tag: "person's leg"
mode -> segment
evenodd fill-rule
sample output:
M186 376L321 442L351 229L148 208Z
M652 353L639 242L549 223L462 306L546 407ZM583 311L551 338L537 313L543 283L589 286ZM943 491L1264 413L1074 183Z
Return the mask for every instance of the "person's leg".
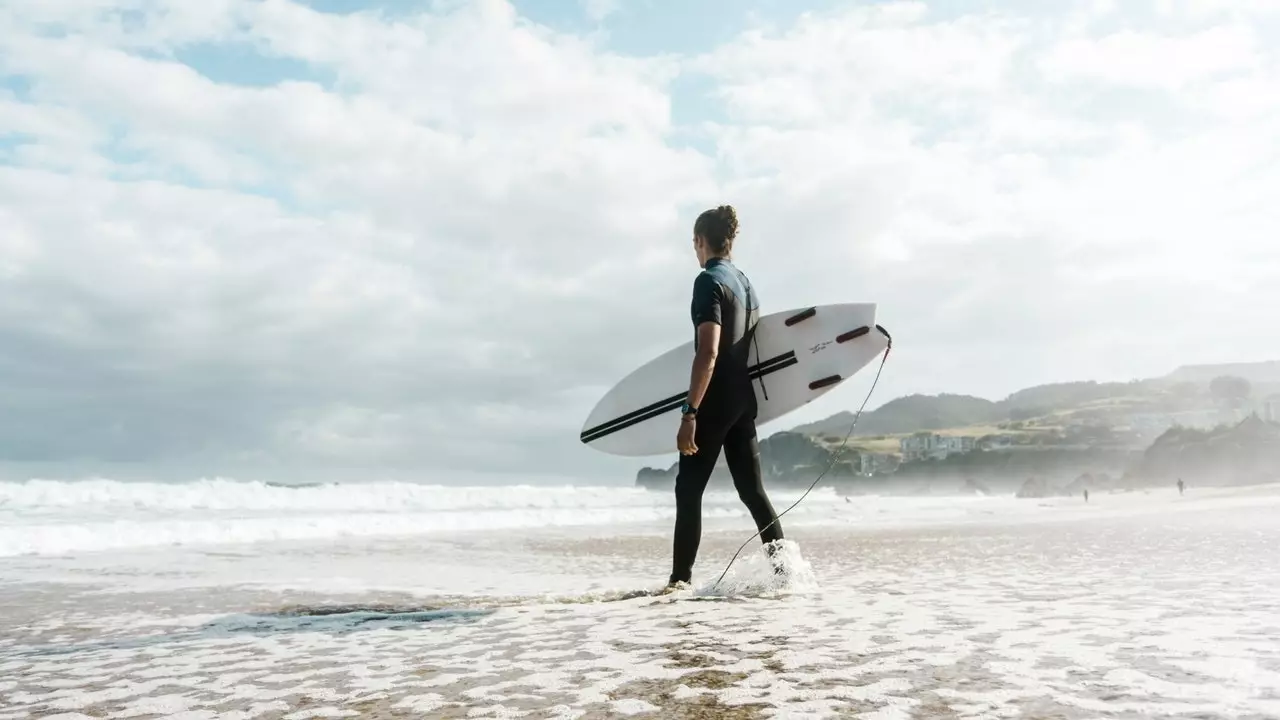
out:
M760 460L758 438L753 414L745 411L727 431L723 445L727 464L731 472L738 495L751 514L760 533L761 541L766 544L783 538L782 527L764 489Z
M723 424L718 418L710 417L699 421L695 433L695 442L699 451L691 455L680 455L675 487L676 505L676 518L674 532L672 573L669 579L670 583L691 581L692 570L700 543L701 529L701 503L702 497L720 454L725 432Z

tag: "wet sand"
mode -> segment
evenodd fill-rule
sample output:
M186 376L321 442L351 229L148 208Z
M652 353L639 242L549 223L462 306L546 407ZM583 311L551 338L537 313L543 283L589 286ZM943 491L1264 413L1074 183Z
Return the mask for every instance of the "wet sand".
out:
M1130 502L1124 512L1073 509L1062 518L871 530L803 526L788 530L798 574L790 591L771 590L761 553L751 544L730 575L739 584L729 593L706 589L744 538L743 532L716 532L705 537L693 592L657 597L625 597L662 584L670 542L659 530L605 538L569 532L531 532L444 544L433 551L520 570L536 568L563 578L551 596L309 590L240 582L143 591L86 575L79 583L10 581L0 589L0 717L118 718L505 717L556 718L1274 718L1280 715L1280 501L1274 490L1240 494L1235 502L1180 500L1160 494ZM607 577L586 594L579 577Z

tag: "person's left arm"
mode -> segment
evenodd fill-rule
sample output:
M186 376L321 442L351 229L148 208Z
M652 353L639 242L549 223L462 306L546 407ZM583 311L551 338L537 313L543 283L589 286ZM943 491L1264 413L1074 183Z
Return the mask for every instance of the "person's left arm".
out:
M690 387L687 399L688 404L695 409L699 407L709 385L717 359L721 332L720 323L713 321L703 321L697 326L698 348L695 354L691 374Z
M722 290L719 284L710 273L703 272L696 278L693 289L693 318L697 335L697 347L693 361L687 402L693 409L699 407L709 385L717 358L720 339L722 316Z
M695 282L693 296L693 315L697 336L697 348L692 364L689 391L685 402L696 411L705 395L713 373L718 353L721 329L721 291L717 282L709 274L701 273ZM696 432L696 415L683 415L677 438L678 450L684 454L695 454L698 450L694 439Z

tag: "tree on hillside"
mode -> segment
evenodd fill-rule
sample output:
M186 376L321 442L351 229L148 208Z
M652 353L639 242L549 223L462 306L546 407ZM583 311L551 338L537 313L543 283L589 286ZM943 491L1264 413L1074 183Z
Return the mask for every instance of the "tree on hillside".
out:
M1009 419L1016 422L1029 420L1047 415L1051 412L1048 408L1040 407L1016 407L1009 411Z
M1248 380L1239 376L1223 375L1214 378L1210 383L1210 393L1216 399L1233 408L1237 408L1243 405L1250 395L1252 387Z

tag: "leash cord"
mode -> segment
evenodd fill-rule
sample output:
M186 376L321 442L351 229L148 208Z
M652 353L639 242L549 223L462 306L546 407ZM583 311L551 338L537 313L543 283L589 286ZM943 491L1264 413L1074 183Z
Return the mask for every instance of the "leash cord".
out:
M875 327L888 338L889 342L882 356L873 382L856 414L843 440L828 465L815 479L804 493L789 507L781 513L767 525L759 530L742 544L726 566L720 577L715 584L716 588L722 582L728 571L744 548L752 541L780 520L782 516L798 505L839 460L847 446L847 444L855 429L861 416L877 385L892 347L892 338L881 326Z

